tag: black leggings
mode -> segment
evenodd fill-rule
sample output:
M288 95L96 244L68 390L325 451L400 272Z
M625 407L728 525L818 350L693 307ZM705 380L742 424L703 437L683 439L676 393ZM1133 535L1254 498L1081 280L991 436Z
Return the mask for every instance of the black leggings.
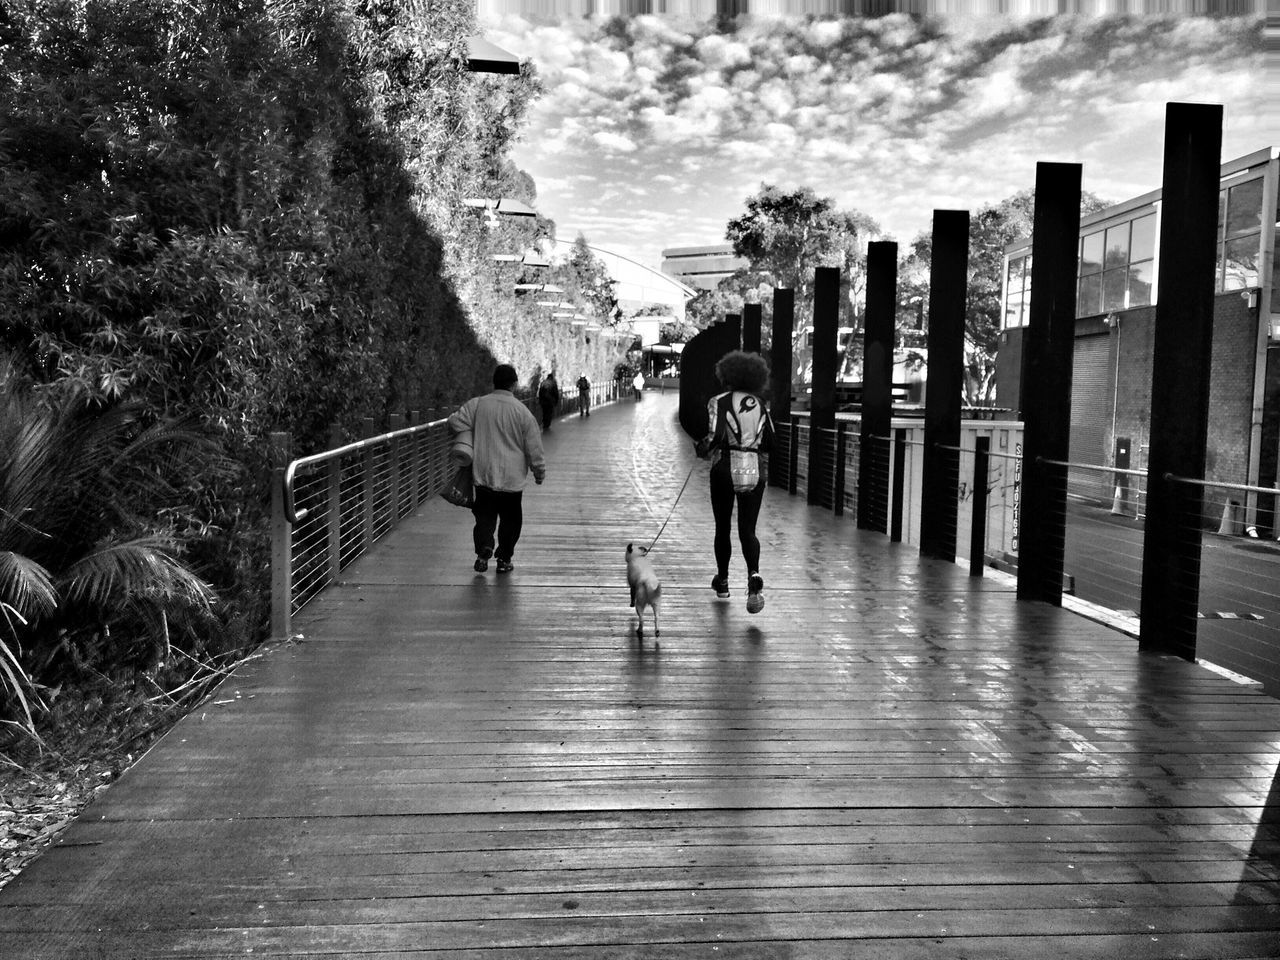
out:
M743 555L748 572L759 572L760 544L755 532L765 488L764 475L753 490L745 493L736 493L733 488L727 456L723 456L710 470L710 496L715 524L714 549L718 575L727 577L732 550L730 525L735 503L738 508L737 529Z

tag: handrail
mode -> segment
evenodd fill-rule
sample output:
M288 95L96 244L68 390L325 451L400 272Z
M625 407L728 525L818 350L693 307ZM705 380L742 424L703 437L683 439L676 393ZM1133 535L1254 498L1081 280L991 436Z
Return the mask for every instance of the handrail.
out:
M1090 470L1102 473L1113 473L1129 476L1146 477L1149 473L1144 470L1136 470L1075 462L1054 460L1040 456L1035 459L1039 463L1076 469Z
M1185 483L1203 488L1223 489L1267 495L1280 495L1280 489L1240 484L1210 481L1177 476L1167 471L1162 477L1167 481Z
M291 526L306 516L309 512L305 507L299 512L295 506L294 479L299 468L328 461L365 448L389 441L393 438L414 433L446 422L446 418L423 424L419 424L353 442L340 447L296 459L290 462L286 468L284 478L284 510L286 519Z

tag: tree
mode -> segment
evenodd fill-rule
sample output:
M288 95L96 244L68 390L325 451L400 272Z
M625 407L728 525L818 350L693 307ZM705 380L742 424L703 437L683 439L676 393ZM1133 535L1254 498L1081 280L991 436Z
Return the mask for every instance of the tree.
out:
M1034 190L1027 189L996 203L983 206L971 217L970 226L965 325L965 399L973 405L989 405L994 397L995 358L1001 328L1004 252L1008 244L1031 235L1034 215ZM919 317L924 316L926 325L932 247L931 236L925 233L916 237L899 266L898 311L899 343L923 346L923 335L916 332ZM1104 208L1108 203L1085 191L1081 201L1081 214L1085 215Z
M775 286L794 289L797 318L793 355L802 379L811 363L812 349L803 331L810 318L814 269L820 266L840 269L842 326L860 329L864 305L866 244L881 231L873 219L857 211L839 211L831 198L819 198L811 188L803 187L788 191L763 183L760 192L747 199L745 214L728 222L726 237L733 243L735 255L748 259L749 267L720 284L723 291L767 305L771 304L770 290ZM861 337L851 336L844 361L846 368L855 362L861 347Z

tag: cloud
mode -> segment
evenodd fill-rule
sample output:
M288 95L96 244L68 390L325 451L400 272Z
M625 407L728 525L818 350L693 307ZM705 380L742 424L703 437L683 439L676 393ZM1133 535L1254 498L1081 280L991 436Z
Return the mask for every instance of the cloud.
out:
M1263 55L1260 19L1205 17L912 18L901 14L875 18L741 18L729 24L650 15L614 20L582 18L553 23L506 16L483 24L490 40L533 60L546 86L513 157L538 182L540 210L635 259L651 263L676 234L687 243L720 242L724 224L763 180L804 185L874 217L901 240L927 227L934 206L980 206L1032 185L1037 158L1086 163L1086 187L1117 200L1157 187L1165 102L1210 98L1226 103L1225 159L1280 140L1278 109L1260 110ZM626 212L588 223L577 215L587 199L614 194L635 199ZM565 172L589 170L598 182L586 185Z

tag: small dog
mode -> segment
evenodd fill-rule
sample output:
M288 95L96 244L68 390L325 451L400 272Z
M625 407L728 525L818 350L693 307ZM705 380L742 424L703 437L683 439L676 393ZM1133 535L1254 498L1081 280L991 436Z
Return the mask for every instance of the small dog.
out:
M634 608L639 619L636 631L638 637L643 639L644 627L643 614L646 607L651 611L653 619L653 629L655 638L660 635L658 623L658 610L661 592L661 583L652 562L647 556L648 548L628 544L626 552L627 573L631 594L631 604Z

